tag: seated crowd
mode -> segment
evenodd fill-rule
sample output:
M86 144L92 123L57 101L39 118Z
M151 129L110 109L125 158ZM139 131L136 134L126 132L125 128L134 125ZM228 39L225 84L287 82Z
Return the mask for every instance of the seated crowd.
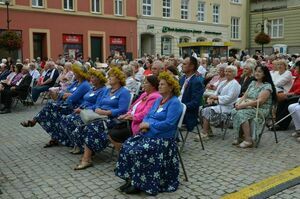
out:
M168 192L175 191L179 185L179 164L177 142L177 126L185 105L186 109L183 122L190 133L198 124L199 108L203 126L200 138L207 139L214 135L211 126L219 126L228 116L232 117L234 131L236 139L233 144L241 148L252 147L256 141L253 137L253 131L260 131L264 125L262 119L270 115L273 105L277 103L276 121L279 121L276 129L287 129L292 119L297 130L292 134L300 142L300 106L299 102L300 88L300 59L278 55L267 56L255 55L242 57L239 62L235 57L223 58L214 58L210 65L207 58L199 58L192 56L177 59L173 56L167 57L144 56L140 59L129 62L122 56L109 57L106 64L93 63L90 59L88 63L81 60L67 60L61 56L56 62L49 59L39 63L37 61L12 64L5 59L1 62L0 85L1 103L4 105L0 113L2 114L11 112L11 106L14 97L26 99L27 95L31 95L33 103L37 102L41 93L48 93L52 99L31 119L20 123L25 127L34 127L37 123L52 137L45 147L51 147L61 145L71 147L70 154L82 154L79 164L75 165L74 170L81 170L93 166L92 158L94 153L103 151L111 144L119 153L115 171L115 175L125 180L125 184L120 187L120 191L131 194L143 191L154 196L160 192ZM255 130L250 126L253 120L256 124ZM194 141L198 141L200 137L196 137ZM290 112L291 116L284 118ZM258 115L263 116L257 120Z

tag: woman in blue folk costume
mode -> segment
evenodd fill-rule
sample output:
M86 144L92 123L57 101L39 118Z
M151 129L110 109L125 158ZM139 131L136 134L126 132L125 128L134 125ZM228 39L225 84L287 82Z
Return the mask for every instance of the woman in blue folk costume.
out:
M178 162L176 141L175 138L178 122L182 112L182 105L178 98L176 97L180 95L180 89L178 81L164 71L159 76L160 81L159 86L159 92L162 97L158 98L143 121L140 125L140 134L137 135L126 140L122 146L116 167L115 174L126 181L126 183L120 187L120 190L128 194L139 193L137 192L143 191L154 196L159 192L171 192L177 190L179 183L179 166Z
M74 110L74 112L68 115L64 115L61 120L60 125L64 132L69 138L72 144L73 148L70 152L70 153L75 154L77 154L81 152L79 147L76 146L75 139L74 130L78 127L84 124L81 118L79 113L84 109L88 109L95 110L96 102L101 100L106 89L105 82L106 84L107 80L103 71L97 70L93 68L89 70L90 79L90 83L93 85L93 89L86 93L84 97L84 101L79 107Z
M60 127L59 123L62 115L67 115L73 112L74 108L77 108L83 101L83 96L92 89L91 87L88 81L87 82L88 76L87 69L81 65L77 64L72 65L72 69L75 75L75 80L67 89L67 91L60 95L57 101L47 103L39 113L31 120L25 121L21 123L22 126L27 127L33 127L38 122L46 132L51 136L51 140L43 147L49 147L56 146L60 143L66 146L70 146L70 141L66 135L62 131L59 127Z
M95 111L97 114L108 117L107 123L107 127L110 128L114 127L115 123L114 123L113 119L127 112L129 107L130 99L130 92L125 87L125 76L123 72L119 69L117 67L113 67L108 73L109 79L108 77L110 88L105 91L103 98L99 98L96 104ZM102 121L96 121L92 122L83 128L79 127L75 129L74 134L76 137L76 145L81 148L84 152L83 156L80 163L73 169L80 170L92 166L92 162L91 158L93 152L98 152L103 150L107 147L108 143L108 136L105 130L104 125Z

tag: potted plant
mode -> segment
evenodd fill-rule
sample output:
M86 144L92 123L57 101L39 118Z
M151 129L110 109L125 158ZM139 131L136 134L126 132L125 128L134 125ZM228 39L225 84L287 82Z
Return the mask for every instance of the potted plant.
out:
M260 32L260 33L256 35L255 40L256 43L262 45L270 43L271 39L269 35L263 32Z
M9 51L9 52L20 49L22 46L23 42L21 36L21 35L14 31L5 31L0 34L0 48L3 48Z

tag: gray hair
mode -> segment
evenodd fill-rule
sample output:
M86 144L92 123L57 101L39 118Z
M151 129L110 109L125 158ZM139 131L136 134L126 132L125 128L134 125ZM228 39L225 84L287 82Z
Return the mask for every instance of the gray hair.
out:
M236 67L232 65L228 65L225 69L228 69L232 70L232 71L234 75L235 78L237 75L237 67Z
M163 62L159 61L161 60L157 60L153 62L152 66L154 66L154 65L159 67L160 70L163 69Z
M247 66L249 66L251 69L253 73L255 69L255 68L257 65L257 63L255 59L251 58L250 58L246 60L244 67Z
M138 68L139 66L139 65L137 61L132 61L128 64L131 65L133 67Z
M130 65L123 65L122 69L126 76L128 77L133 76L133 67Z

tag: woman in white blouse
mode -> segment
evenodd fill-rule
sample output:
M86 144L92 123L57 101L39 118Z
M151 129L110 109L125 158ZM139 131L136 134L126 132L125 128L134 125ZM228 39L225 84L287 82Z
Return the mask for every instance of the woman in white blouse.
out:
M286 61L283 59L279 60L274 62L275 66L277 69L277 71L273 71L275 72L271 73L272 79L276 88L277 93L280 92L288 93L292 85L292 75L290 71L288 70L287 69L288 66Z
M222 81L218 86L214 94L209 96L206 102L210 105L216 104L215 106L211 106L204 108L202 112L203 120L203 127L202 136L207 139L210 128L210 122L211 118L217 115L224 113L230 113L234 106L234 104L237 100L240 92L241 87L239 83L234 79L237 74L237 68L234 66L227 66L225 70L225 74L226 80Z

